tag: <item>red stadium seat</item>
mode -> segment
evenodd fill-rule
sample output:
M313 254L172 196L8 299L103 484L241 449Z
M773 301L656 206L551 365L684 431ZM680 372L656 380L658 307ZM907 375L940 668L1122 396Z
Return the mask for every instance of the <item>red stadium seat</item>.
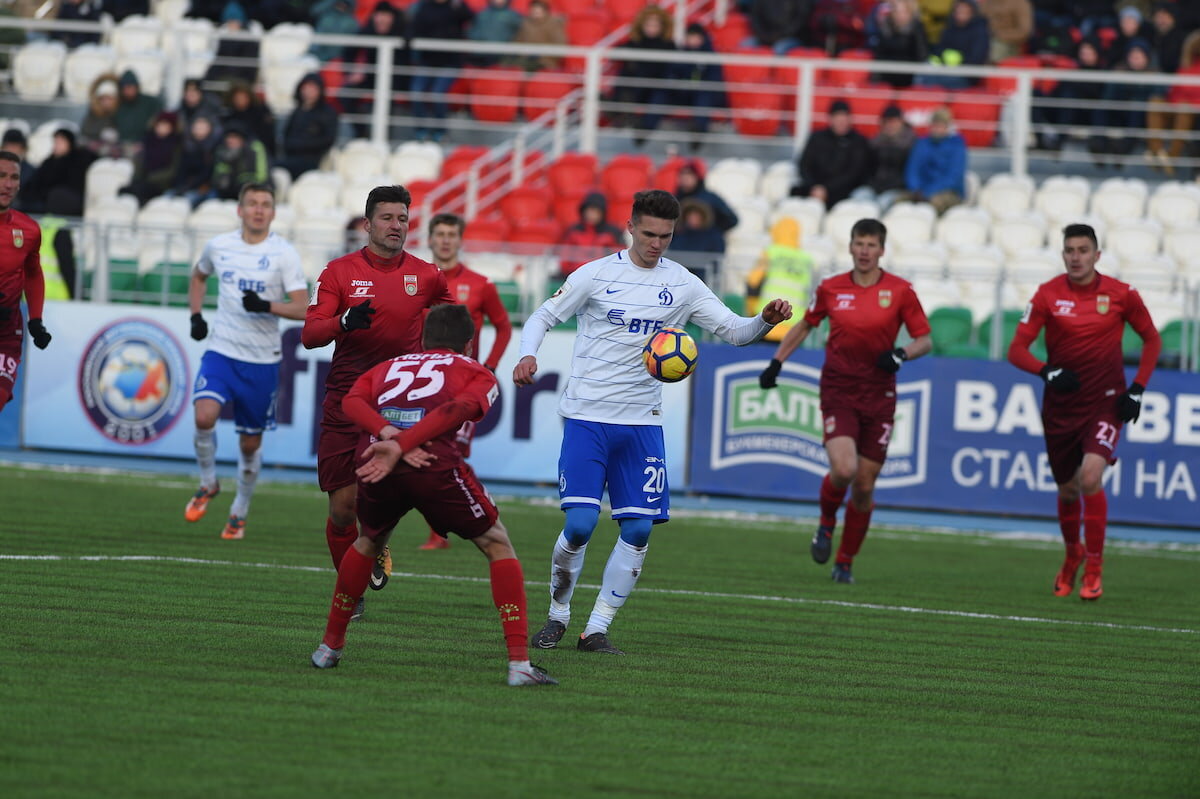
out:
M548 168L548 175L552 186L557 194L561 195L577 189L582 186L591 186L596 184L597 174L597 160L594 155L581 153L565 153Z
M464 243L494 243L507 241L511 226L500 216L481 216L471 220L467 223L464 235Z
M728 92L751 91L756 87L765 86L772 82L772 69L769 65L761 64L744 64L728 63L723 65L723 72L727 84L746 84L742 86L728 86ZM736 51L736 55L774 56L770 48L759 47L757 48L741 48Z
M581 12L568 17L566 21L566 31L569 44L585 46L594 44L613 30L608 13L600 7L593 10Z
M457 148L444 159L441 169L440 179L444 181L468 170L473 162L488 152L488 148L484 146L478 146L464 145Z
M970 147L988 147L994 143L997 132L1003 97L989 93L985 90L960 90L953 95L950 107L957 128Z
M654 188L674 193L677 187L677 176L679 169L694 159L687 158L680 156L673 156L663 163L654 173L651 184Z
M771 136L776 134L780 126L783 98L779 93L761 92L741 92L730 95L731 105L731 117L735 130L742 135L753 136Z
M647 4L644 0L605 0L604 4L607 8L614 26L630 23Z
M582 84L579 80L564 72L541 71L530 74L521 87L522 111L527 120L532 120L544 113L553 109L563 97Z
M507 241L513 244L537 244L554 245L559 243L561 239L561 226L553 217L534 220L529 220L514 226L508 235Z
M871 72L870 62L874 59L871 50L859 49L849 49L837 54L838 61L847 63L846 67L828 70L822 79L828 84L841 87L853 87L867 84L870 80Z
M579 207L587 194L599 190L593 187L579 188L556 196L553 202L553 216L563 229L575 224L580 221L579 212Z
M714 47L719 52L731 52L742 46L742 42L751 36L752 32L749 22L743 14L731 12L727 16L724 26L712 28L710 32Z
M583 13L596 10L599 4L597 0L556 0L553 4L555 13L560 14L567 18Z
M511 190L500 200L499 205L500 212L511 225L517 226L531 220L540 220L549 216L551 212L551 202L549 194L544 188L535 188L531 186L523 185Z
M878 132L880 119L885 108L894 102L894 90L889 84L870 84L848 95L847 100L850 106L855 128L866 137L871 138ZM814 123L818 120L822 120L822 124L827 124L828 118L828 104L814 113Z
M930 116L935 109L948 104L949 94L945 89L925 88L897 90L896 102L903 112L907 121L916 129L922 133L927 129Z
M478 70L470 70L468 73L470 100L469 104L472 115L478 120L488 122L508 123L514 121L519 111L519 98L524 77L524 71L501 67Z
M651 175L653 168L653 161L649 156L633 154L619 154L611 159L603 168L601 174L601 186L604 193L617 192L623 192L626 187L634 187L635 191L650 187Z
M993 93L1012 94L1016 89L1016 79L998 75L988 75L984 81L984 88ZM1041 57L1035 55L1022 55L1005 58L995 65L999 67L1032 69L1042 67Z

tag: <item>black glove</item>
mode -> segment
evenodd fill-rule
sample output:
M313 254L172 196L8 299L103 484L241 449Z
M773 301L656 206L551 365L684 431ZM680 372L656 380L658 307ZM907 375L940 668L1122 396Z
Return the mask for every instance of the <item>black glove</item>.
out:
M1135 381L1129 387L1127 391L1118 398L1117 409L1117 417L1124 423L1131 423L1137 421L1141 412L1144 387Z
M908 360L908 355L904 349L899 347L880 354L876 362L877 367L889 373L896 373L904 361Z
M271 302L262 298L254 291L250 290L243 290L243 298L242 302L245 310L252 313L269 313L271 309Z
M376 309L370 307L371 300L367 300L358 305L350 307L342 316L340 325L343 331L360 330L368 329L371 324L371 317L376 313Z
M1038 373L1046 383L1048 387L1059 393L1070 393L1076 391L1080 388L1079 376L1071 370L1046 364Z
M197 341L203 340L208 335L208 326L200 313L195 313L190 316L191 326L191 337Z
M43 350L49 345L52 339L51 335L46 329L41 318L30 318L27 323L27 328L31 336L36 347Z
M759 384L761 388L766 389L777 387L777 379L782 367L782 363L780 360L773 358L768 365L759 376Z

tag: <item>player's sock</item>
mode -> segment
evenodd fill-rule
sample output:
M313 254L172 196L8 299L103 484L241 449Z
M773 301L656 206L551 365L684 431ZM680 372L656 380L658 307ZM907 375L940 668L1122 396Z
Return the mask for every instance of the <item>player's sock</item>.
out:
M820 526L832 527L836 525L836 514L842 503L848 487L836 488L833 484L829 474L826 474L822 482L819 495L820 517Z
M345 527L337 527L331 518L327 518L326 535L329 549L335 568L340 568L343 558L358 536L357 524L353 523Z
M200 480L203 487L211 489L217 485L216 462L216 432L215 428L204 430L197 428L194 434L194 447L200 472Z
M1080 538L1080 531L1082 503L1078 498L1068 503L1060 496L1058 500L1058 517L1063 540L1069 552L1078 543Z
M1102 558L1106 533L1107 511L1107 499L1105 493L1103 489L1094 494L1083 497L1083 520L1085 547L1088 558Z
M244 453L239 454L237 493L231 507L230 515L245 518L248 514L251 500L261 468L262 457L260 448L248 459Z
M631 593L641 573L647 550L646 546L638 547L618 538L604 571L601 589L583 634L585 637L597 632L606 633L617 612Z
M846 504L842 536L836 559L837 563L851 564L858 552L867 534L873 507L865 511L858 510L854 503L850 502Z
M568 625L570 618L570 603L576 583L584 563L587 544L572 546L567 540L564 534L560 533L554 547L552 558L550 618Z
M507 558L490 563L490 578L493 601L498 610L510 661L528 661L528 644L526 595L521 564L517 558Z
M345 553L338 570L338 574L323 642L332 649L340 649L344 647L346 630L355 606L366 591L375 559L362 554L351 546Z

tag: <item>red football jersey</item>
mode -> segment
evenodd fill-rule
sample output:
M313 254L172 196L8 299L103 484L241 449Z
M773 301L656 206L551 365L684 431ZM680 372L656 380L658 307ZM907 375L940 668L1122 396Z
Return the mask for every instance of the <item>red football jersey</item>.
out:
M851 271L828 278L819 284L803 319L814 328L827 316L831 321L821 379L824 387L852 389L865 381L879 385L895 386L895 375L878 368L876 364L880 354L893 348L902 323L913 338L929 334L931 327L910 282L885 271L873 286L862 287L854 282Z
M319 347L336 340L336 347L325 386L327 394L344 394L364 371L386 359L420 350L424 310L434 305L454 303L442 271L435 266L406 252L388 261L363 249L331 261L319 276L304 322L302 341L305 347ZM351 307L369 300L375 311L369 329L341 331L341 316Z
M388 424L407 431L398 441L405 451L420 445L438 458L425 469L442 470L453 468L461 462L462 456L456 441L456 432L463 422L482 419L498 395L498 385L494 375L474 359L442 349L401 356L377 365L358 378L343 401L343 411L362 429L374 435ZM397 470L410 468L401 461Z
M507 312L500 299L495 284L487 277L471 270L461 263L444 272L450 293L457 303L464 305L468 309L476 330L471 352L475 358L492 370L496 368L512 336L512 325ZM488 355L485 359L479 349L481 330L485 316L496 329L495 339Z
M0 214L0 306L10 308L12 313L0 332L11 333L20 327L21 319L19 310L22 293L26 298L31 318L41 318L44 308L45 286L40 261L41 233L39 225L32 219L19 211L11 209Z

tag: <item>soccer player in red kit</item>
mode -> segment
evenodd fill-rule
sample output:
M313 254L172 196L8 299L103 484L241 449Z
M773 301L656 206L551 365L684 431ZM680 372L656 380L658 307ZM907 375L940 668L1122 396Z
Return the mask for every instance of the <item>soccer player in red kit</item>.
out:
M314 667L337 667L344 645L348 622L369 581L377 555L398 522L409 510L418 509L441 535L453 532L475 544L490 562L490 579L494 603L499 613L509 655L508 684L513 686L556 684L545 672L529 663L527 645L527 615L523 573L495 504L463 459L454 435L464 421L481 419L499 392L493 373L463 354L476 331L465 306L434 307L426 318L423 340L425 352L401 356L377 365L358 378L342 403L347 417L370 435L362 454L368 461L358 469L357 514L363 531L341 560L324 638L312 657Z
M457 302L468 309L475 327L475 334L469 354L494 373L512 336L512 324L494 283L485 276L469 269L459 259L465 226L464 220L455 214L438 213L430 221L428 231L433 261L445 274L451 294ZM469 457L476 422L467 421L458 432L458 441L464 457ZM485 359L480 350L480 336L485 316L497 330L489 353ZM444 549L450 546L449 540L431 530L428 540L418 548L424 550Z
M759 380L763 389L774 388L783 362L827 316L831 323L820 381L820 401L824 425L824 442L831 468L823 480L819 495L820 522L811 544L811 557L821 565L829 560L837 512L849 487L851 496L845 510L844 529L831 578L840 583L854 583L850 566L868 532L875 484L883 465L893 426L896 397L896 373L903 362L925 355L931 350L930 325L910 282L883 271L879 264L886 248L886 227L876 219L862 219L851 230L850 252L854 269L821 281L803 319L788 331ZM902 323L913 340L903 348L894 346Z
M403 186L382 186L374 188L367 197L365 214L368 243L363 249L331 261L318 277L302 330L302 345L311 349L337 341L325 386L326 390L317 452L319 485L329 495L329 516L326 527L327 543L336 569L358 534L355 518L355 458L359 429L342 410L342 399L358 377L374 365L393 357L419 351L423 313L430 306L454 302L441 269L404 251L408 230L411 195ZM382 588L390 571L389 556L385 548L372 587Z
M42 321L45 292L45 283L40 261L41 231L37 223L26 215L12 208L20 187L21 158L12 153L0 150L0 411L11 400L22 353L23 322L20 307L21 296L25 295L30 316L27 327L35 345L44 350L52 340Z
M1080 564L1085 566L1079 597L1093 601L1102 595L1102 563L1107 520L1107 499L1101 482L1105 468L1115 461L1115 451L1122 425L1139 418L1143 393L1161 350L1161 339L1138 292L1127 284L1095 271L1101 254L1094 228L1085 224L1071 224L1063 229L1065 273L1039 286L1014 334L1008 353L1009 361L1020 369L1039 375L1045 382L1042 415L1048 459L1058 490L1058 518L1066 549L1065 561L1056 577L1053 591L1056 596L1070 596ZM1127 322L1144 341L1139 366L1133 383L1126 387L1122 353L1122 335ZM1043 363L1028 349L1044 326L1048 361ZM1081 514L1084 542L1080 542Z

